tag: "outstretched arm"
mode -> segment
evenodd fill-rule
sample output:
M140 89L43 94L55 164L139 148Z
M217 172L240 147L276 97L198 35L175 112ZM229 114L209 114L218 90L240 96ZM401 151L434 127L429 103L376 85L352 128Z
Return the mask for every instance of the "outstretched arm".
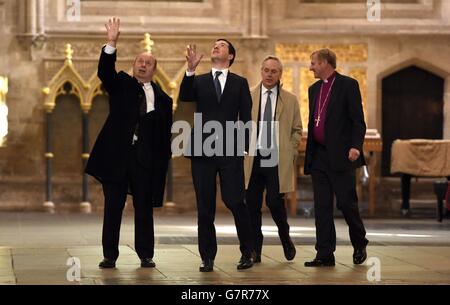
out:
M105 27L107 31L108 42L107 44L112 47L115 48L119 37L120 35L120 19L118 18L116 19L115 17L111 19L110 18L107 24L105 24Z
M109 93L113 92L116 87L117 89L117 73L115 68L116 54L116 47L118 38L120 34L120 19L112 18L105 26L107 32L107 36L108 40L107 44L103 49L100 58L98 68L98 76L102 82L105 89Z
M195 101L195 85L194 78L195 70L202 58L203 54L199 55L197 52L196 45L188 45L186 51L187 70L185 75L180 86L180 100L184 102L191 102Z

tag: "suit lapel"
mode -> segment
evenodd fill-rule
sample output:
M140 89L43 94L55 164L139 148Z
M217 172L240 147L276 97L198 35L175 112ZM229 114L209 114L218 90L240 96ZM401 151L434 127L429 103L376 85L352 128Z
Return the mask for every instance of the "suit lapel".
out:
M279 121L279 119L282 113L284 105L284 100L288 99L287 98L284 92L281 87L280 85L278 88L279 92L278 97L278 99L276 102L276 107L275 120Z
M159 91L159 87L153 82L151 82L152 87L154 92L154 106L156 111L160 110L160 100L161 95Z
M255 88L251 93L252 101L253 101L252 112L252 119L254 122L258 122L259 120L258 114L259 112L261 101L261 82L260 85Z
M337 98L339 95L342 88L341 83L341 76L336 71L335 81L332 88L330 89L332 90L330 98L328 102L329 104L327 108L326 118L327 120L329 116L332 111L333 108L337 102L336 103Z
M206 86L205 86L211 96L214 97L211 101L215 101L216 103L220 102L217 100L217 97L215 89L214 80L212 75L212 71L210 71L210 72L206 74Z
M234 87L233 84L235 79L234 78L231 72L228 72L227 77L225 84L225 86L222 92L223 92L221 96L221 100L220 101L221 103L225 101L229 91Z
M310 122L314 123L314 114L316 107L318 93L322 84L322 81L318 81L313 85L312 90L312 95L310 98L310 105L312 105L312 107L310 107Z

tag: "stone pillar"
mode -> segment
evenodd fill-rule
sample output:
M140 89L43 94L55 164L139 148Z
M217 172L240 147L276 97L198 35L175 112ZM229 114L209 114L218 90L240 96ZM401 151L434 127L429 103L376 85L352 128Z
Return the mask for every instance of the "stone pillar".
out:
M26 7L27 11L26 15L26 33L32 35L32 36L36 35L37 31L37 0L27 0Z
M88 199L89 195L88 188L88 174L84 173L84 169L88 160L89 156L89 109L83 109L82 118L82 162L83 166L82 171L83 178L82 179L82 201L79 206L87 212L91 212L91 205Z
M51 139L52 131L52 110L47 109L45 120L46 144L46 151L45 155L46 163L46 198L43 207L53 209L55 205L52 200L52 180L53 158L54 156L52 152L52 137Z
M39 35L43 35L45 31L45 5L44 0L37 0L36 9L36 33Z
M8 92L8 78L6 77L0 76L0 147L5 146L6 144L6 139L8 132L8 108L6 102L6 96Z
M262 37L266 36L267 30L267 17L266 8L267 6L266 1L260 0L249 0L248 5L249 5L248 18L248 28L247 35L251 37Z
M446 139L450 140L450 76L445 77L444 90L444 96L443 94L444 100L443 114L444 116L443 125L444 123L443 130L443 138Z

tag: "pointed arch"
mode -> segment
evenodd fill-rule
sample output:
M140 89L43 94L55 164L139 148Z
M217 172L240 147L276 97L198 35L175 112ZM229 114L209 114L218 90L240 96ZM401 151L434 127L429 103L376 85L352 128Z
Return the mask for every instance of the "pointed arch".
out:
M83 79L76 69L74 68L72 63L70 60L66 60L63 66L55 75L50 81L47 86L43 90L45 97L44 102L44 106L47 112L52 112L56 104L57 96L64 92L65 92L64 87L65 83L70 83L72 87L71 91L66 93L74 94L78 97L80 102L80 106L83 106L85 102L85 93L89 86Z

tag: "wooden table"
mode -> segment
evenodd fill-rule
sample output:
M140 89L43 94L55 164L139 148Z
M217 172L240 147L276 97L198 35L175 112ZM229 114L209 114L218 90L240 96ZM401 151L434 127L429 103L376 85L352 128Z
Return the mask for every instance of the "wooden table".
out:
M412 177L426 177L435 178L446 177L450 181L450 140L411 139L409 140L395 140L392 145L391 160L391 174L400 173L402 176L401 180L402 184L402 204L401 209L404 215L408 215L410 208L410 190ZM447 187L447 182L437 180L434 184L434 188L437 199L437 219L442 222L443 208L443 200Z

